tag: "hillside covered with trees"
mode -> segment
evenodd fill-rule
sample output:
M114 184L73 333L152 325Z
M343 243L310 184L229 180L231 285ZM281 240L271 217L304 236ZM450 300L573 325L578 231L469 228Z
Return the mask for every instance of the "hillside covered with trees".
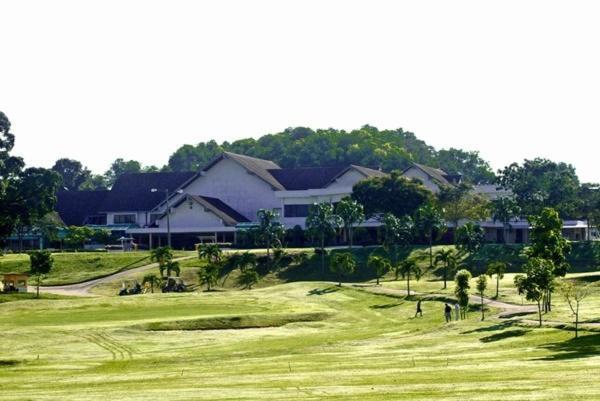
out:
M408 167L411 161L441 168L451 174L462 173L467 181L472 183L489 182L494 181L494 175L488 163L479 156L478 152L455 149L438 150L419 139L411 132L402 129L382 130L367 125L352 131L337 130L332 128L315 130L302 127L290 128L278 133L265 135L257 139L249 138L220 144L213 140L192 145L185 145L176 150L168 162L168 169L175 171L192 171L200 168L224 150L275 161L284 168L326 166L341 166L351 164L357 164L390 171Z

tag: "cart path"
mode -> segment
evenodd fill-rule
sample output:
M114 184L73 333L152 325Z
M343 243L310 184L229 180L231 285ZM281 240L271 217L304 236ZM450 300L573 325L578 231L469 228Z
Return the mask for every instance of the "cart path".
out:
M537 313L537 306L530 304L519 305L517 304L509 303L483 297L483 303L487 306L501 310L497 317L506 318L533 313ZM405 290L371 286L359 286L353 285L352 288L358 288L362 290L376 294L395 296L401 296L403 297L407 295L407 291ZM411 291L411 295L416 295L425 300L430 299L434 299L445 298L452 299L452 295L450 294L423 293ZM481 298L476 295L470 295L470 302L473 304L481 304Z
M40 287L40 293L47 293L59 295L76 296L85 296L89 297L98 295L90 293L90 289L98 285L110 282L116 279L123 278L130 275L146 271L154 268L158 268L158 263L152 263L146 265L118 272L111 275L79 283L59 286L46 286ZM181 261L197 257L195 256L186 256L173 259L173 261ZM35 287L29 286L28 291L32 291L35 292Z

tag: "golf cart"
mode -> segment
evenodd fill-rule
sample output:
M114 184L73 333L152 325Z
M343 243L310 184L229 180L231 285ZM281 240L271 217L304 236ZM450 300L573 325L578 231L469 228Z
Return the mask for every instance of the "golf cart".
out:
M182 292L186 291L186 286L182 279L179 277L168 277L163 279L164 284L162 288L162 292L164 293L173 292Z
M137 280L127 280L122 283L122 287L118 294L119 296L132 295L141 294L142 290L142 287Z

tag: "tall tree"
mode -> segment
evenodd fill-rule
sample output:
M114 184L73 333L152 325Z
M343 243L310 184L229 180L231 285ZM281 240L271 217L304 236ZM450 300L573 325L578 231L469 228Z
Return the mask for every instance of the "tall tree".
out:
M433 268L433 243L435 236L439 236L446 228L444 219L443 218L441 212L437 206L432 203L428 203L417 210L415 217L415 224L419 233L427 239L429 247L429 253L430 269Z
M520 216L521 208L514 199L506 197L494 199L491 204L493 222L500 221L503 225L503 241L505 245L508 241L508 235L511 225L512 220Z
M505 271L506 273L507 267L507 263L500 261L494 261L489 264L486 274L490 276L496 275L496 293L495 298L498 299L499 297L499 287L500 281L504 276Z
M275 245L281 246L281 239L285 234L285 230L279 221L279 215L273 211L264 209L260 209L257 213L258 225L257 229L258 231L259 237L266 246L267 250L267 260L270 261L270 251L272 246Z
M484 298L485 292L487 288L487 276L483 274L477 277L476 286L477 291L480 296L480 302L482 318L481 317L482 322L485 318L485 311Z
M410 283L411 276L414 276L417 281L422 277L422 272L420 268L416 259L412 258L408 258L401 262L400 262L398 270L402 277L406 279L407 289L407 295L411 296Z
M79 190L84 182L85 182L90 178L91 174L90 170L84 167L81 162L73 159L63 158L57 160L51 169L59 175L61 179L60 183L60 187L66 190L73 191Z
M432 198L432 193L423 186L420 182L406 179L397 172L393 172L391 175L383 177L376 177L361 181L353 187L352 198L364 206L365 216L371 217L390 213L398 217L405 216L411 216L422 206L431 202Z
M443 214L445 220L452 223L455 230L458 228L461 220L483 220L489 217L489 201L483 197L472 192L472 187L466 184L462 184L457 186L442 186L437 196L442 210Z
M54 260L50 252L48 251L35 251L30 253L30 269L33 274L37 276L36 297L39 298L39 292L41 280L41 276L44 274L48 274L52 269Z
M476 224L471 222L468 222L456 230L455 243L458 250L464 253L474 254L480 250L485 243L485 234L483 228Z
M452 249L448 248L449 249L441 249L436 252L434 263L436 266L442 263L443 269L443 273L444 289L448 288L447 287L447 281L450 275L458 270L462 265L462 261L461 256L457 252Z
M448 149L442 149L437 152L437 164L445 171L450 174L461 174L466 182L472 184L476 184L491 183L495 181L495 176L488 162L484 160L479 156L479 152L473 151L466 151L459 149L452 148Z
M578 215L586 220L587 224L586 240L591 240L591 227L600 222L600 185L590 183L586 183L581 185L578 192L578 198L579 202L578 207Z
M557 212L551 208L544 208L538 216L530 216L529 220L531 224L530 245L525 251L526 255L530 258L541 258L552 262L552 273L554 277L564 277L569 269L569 264L567 260L567 256L571 250L571 246L562 234L563 223ZM544 296L544 312L551 311L551 303L553 286L549 286Z
M382 219L384 239L383 242L384 247L389 254L391 254L391 261L392 265L396 271L398 273L398 248L402 246L408 246L414 238L414 224L412 219L410 216L406 216L399 218L390 213L386 213ZM396 275L396 280L399 278L397 273Z
M96 174L92 174L80 185L79 190L93 191L108 190L110 184L109 183L104 175Z
M376 284L380 286L380 279L391 269L391 265L388 259L382 256L372 254L368 257L367 266L375 273L376 277Z
M455 278L455 286L454 293L458 300L461 310L461 318L466 318L468 308L469 304L469 294L471 274L468 270L462 269L457 272Z
M558 163L543 158L537 158L533 160L527 160L521 165L514 163L499 171L498 181L505 188L509 189L515 194L516 200L525 215L538 215L544 207L551 207L558 211L559 215L563 218L570 218L576 216L579 181L573 166L562 162Z
M342 223L340 217L335 214L333 205L329 203L316 203L311 206L305 223L308 230L313 233L313 235L319 238L320 247L322 272L325 273L325 241L328 235L331 235Z
M538 310L539 326L542 327L542 305L545 295L551 291L554 285L554 274L553 276L554 265L551 260L540 258L530 258L523 267L525 275L519 274L514 277L514 283L520 295L525 295L526 299L533 302L536 302Z
M108 183L111 187L120 175L128 173L138 173L142 171L142 166L138 161L132 160L125 160L121 158L117 158L111 165L111 167L106 171L105 175Z
M362 205L349 197L344 197L335 207L335 212L342 220L348 241L349 247L351 249L353 245L353 226L363 222L365 218L364 209Z

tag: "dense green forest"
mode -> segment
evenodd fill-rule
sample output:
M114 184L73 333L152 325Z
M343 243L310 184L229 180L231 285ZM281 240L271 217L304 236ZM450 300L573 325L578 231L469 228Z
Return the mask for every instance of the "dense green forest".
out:
M451 174L462 173L467 181L472 183L489 182L494 181L494 175L488 163L479 157L478 152L455 149L438 150L419 139L412 133L402 129L388 130L381 130L371 126L363 126L362 128L350 131L338 130L334 128L314 130L302 127L290 128L278 133L265 135L257 139L249 138L220 144L213 140L192 145L185 145L176 150L168 162L168 169L174 171L193 171L203 166L222 151L228 151L276 161L283 168L325 166L341 166L351 164L357 164L390 171L408 167L411 161L441 168Z

